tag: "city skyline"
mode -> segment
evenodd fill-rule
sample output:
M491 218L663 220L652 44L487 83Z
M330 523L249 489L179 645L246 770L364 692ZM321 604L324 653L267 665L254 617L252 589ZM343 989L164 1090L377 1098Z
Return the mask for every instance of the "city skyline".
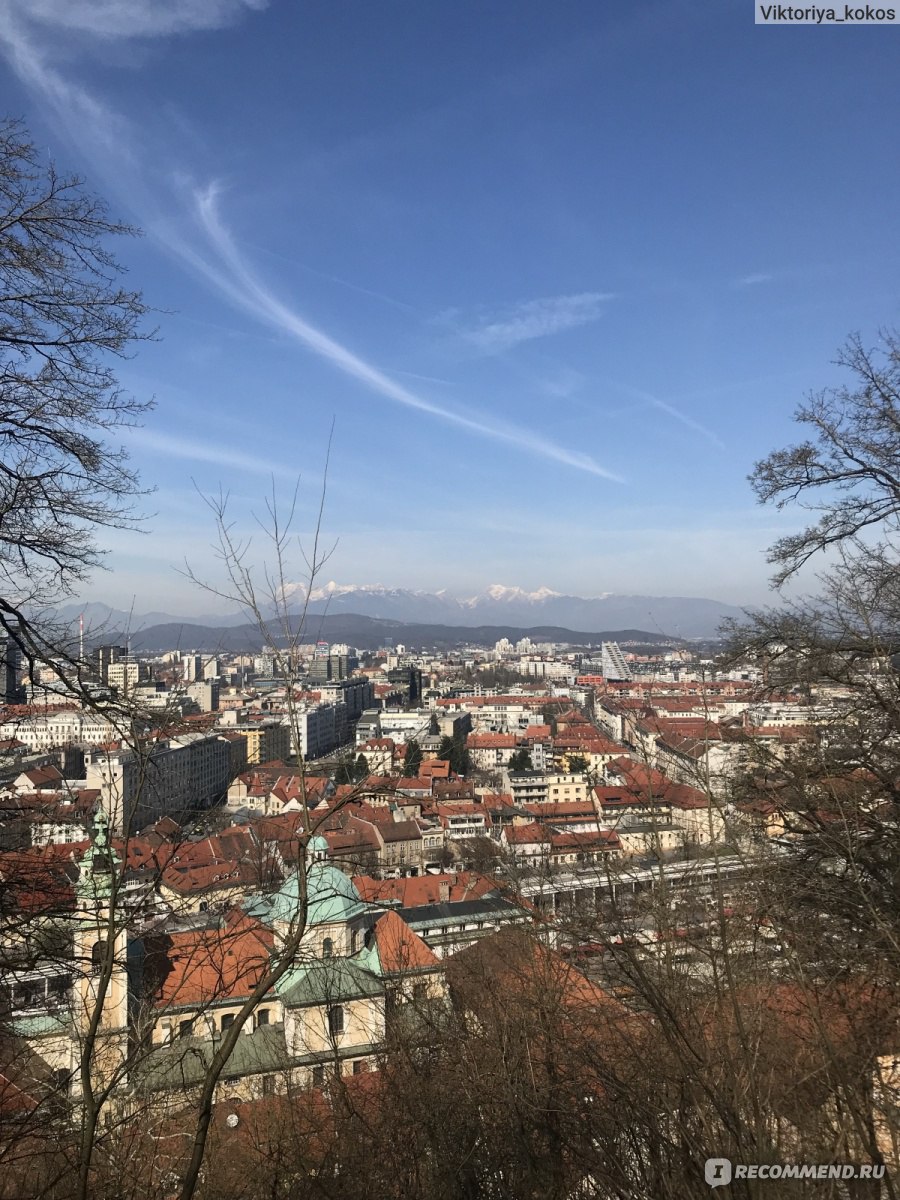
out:
M321 578L467 595L496 582L590 597L604 592L707 596L738 605L767 599L766 546L801 518L757 507L746 477L757 458L797 437L790 416L807 391L840 383L834 353L854 329L870 344L895 313L897 249L883 242L899 168L883 158L898 86L882 31L757 28L747 6L656 3L622 14L579 3L562 13L541 7L457 5L418 11L232 2L161 6L5 1L2 35L7 100L61 169L75 171L148 236L118 251L157 314L161 338L121 365L122 385L159 406L127 441L149 486L147 535L109 534L110 566L83 594L117 605L203 613L211 606L174 571L185 558L208 575L213 524L196 493L230 489L239 532L251 529L272 477L284 496L302 471L298 528L309 536L318 506L328 442L334 424L323 530L339 543Z

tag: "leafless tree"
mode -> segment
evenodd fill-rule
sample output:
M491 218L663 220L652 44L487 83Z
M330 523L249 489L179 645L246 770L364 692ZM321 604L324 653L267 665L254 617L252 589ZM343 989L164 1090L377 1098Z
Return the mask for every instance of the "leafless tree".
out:
M132 528L140 485L124 450L108 439L117 429L137 423L151 406L120 389L113 364L151 333L142 327L148 309L140 293L123 285L123 269L109 248L110 239L137 235L137 230L110 217L103 201L90 194L79 177L59 174L53 165L44 165L20 122L8 119L0 123L0 626L29 662L67 659L67 674L77 677L76 656L60 640L58 628L47 630L45 609L59 596L69 594L103 559L96 537L99 529Z

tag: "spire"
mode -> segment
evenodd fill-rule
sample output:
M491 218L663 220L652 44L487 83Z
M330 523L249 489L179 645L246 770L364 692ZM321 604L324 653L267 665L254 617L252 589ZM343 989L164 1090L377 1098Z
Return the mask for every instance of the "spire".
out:
M79 892L96 896L109 896L112 889L112 876L120 861L109 840L109 828L107 815L100 806L94 816L91 837L91 845L81 860L78 884Z

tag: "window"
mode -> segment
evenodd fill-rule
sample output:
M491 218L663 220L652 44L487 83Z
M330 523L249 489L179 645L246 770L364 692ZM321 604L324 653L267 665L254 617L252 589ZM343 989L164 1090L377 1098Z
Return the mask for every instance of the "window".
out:
M344 1032L344 1009L339 1005L328 1008L328 1023L329 1035L333 1037Z
M426 983L419 983L414 985L412 990L413 994L413 999L415 1003L420 1004L427 1000L428 991Z
M232 1026L234 1021L234 1015L230 1013L222 1015L220 1026L222 1032L224 1032Z
M368 1063L364 1060L357 1060L353 1062L352 1071L353 1075L357 1075L365 1073L368 1071Z
M71 977L67 975L59 975L50 979L48 983L48 998L52 1001L59 1001L67 996L71 986Z
M102 940L97 942L92 946L91 955L91 972L94 976L101 972L107 951L107 942Z
M256 1015L256 1024L257 1028L268 1025L270 1020L270 1010L266 1009L260 1009Z
M317 1066L312 1069L311 1076L313 1086L321 1086L324 1081L324 1066Z
M24 1008L33 1008L42 1006L45 1000L45 985L42 981L24 983L19 991L18 996L19 1005Z
M329 937L324 937L322 945L322 952L323 958L329 958L333 956L334 952L334 944L333 939Z
M270 1096L275 1094L275 1080L274 1076L264 1076L262 1082L262 1092L263 1096Z
M51 1072L50 1081L50 1085L53 1091L59 1093L67 1094L69 1089L71 1074L67 1069L56 1069Z
M181 1039L193 1036L193 1020L184 1020L179 1023L178 1030L178 1035Z

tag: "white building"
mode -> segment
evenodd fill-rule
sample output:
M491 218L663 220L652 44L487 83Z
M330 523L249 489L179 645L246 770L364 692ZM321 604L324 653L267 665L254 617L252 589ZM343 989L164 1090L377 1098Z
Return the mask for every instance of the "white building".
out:
M308 761L329 754L347 741L349 734L347 706L341 703L326 703L302 708L294 714L296 730L292 732L292 754Z
M431 721L431 711L426 709L416 709L401 711L385 711L380 714L380 722L381 736L392 738L396 741L407 742L420 739L428 734Z
M618 642L602 642L601 653L601 671L604 678L611 680L626 681L630 680L632 676Z
M43 751L75 744L98 745L111 741L117 736L113 724L97 714L72 708L61 708L37 715L29 715L5 721L0 726L0 740L14 739L22 743L32 751Z

